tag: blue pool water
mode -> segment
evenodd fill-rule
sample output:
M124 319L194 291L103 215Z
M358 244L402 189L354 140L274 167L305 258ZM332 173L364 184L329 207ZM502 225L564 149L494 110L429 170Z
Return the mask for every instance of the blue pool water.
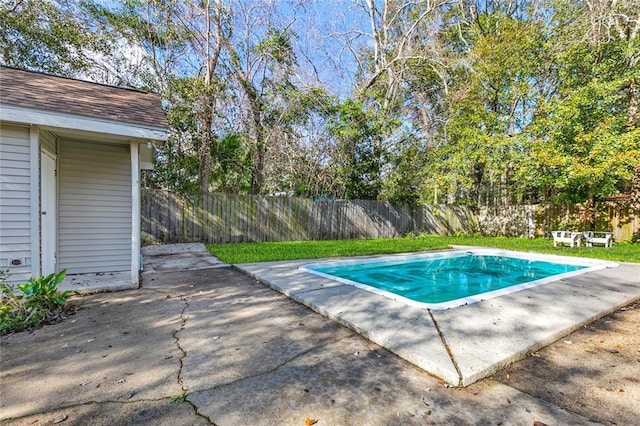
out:
M531 283L538 285L591 269L593 265L572 261L561 263L518 255L514 257L503 254L511 252L485 250L477 252L453 252L437 255L421 255L398 258L388 258L360 261L342 261L310 264L303 267L307 271L385 295L393 295L423 304L427 307L446 308L477 301L529 287Z

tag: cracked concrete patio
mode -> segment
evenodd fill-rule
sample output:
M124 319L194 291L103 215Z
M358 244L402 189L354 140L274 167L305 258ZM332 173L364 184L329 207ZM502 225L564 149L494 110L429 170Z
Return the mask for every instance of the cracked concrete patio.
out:
M192 271L164 272L145 276L142 289L90 295L77 300L81 311L63 322L29 333L20 333L0 339L0 418L3 424L19 425L52 423L105 425L126 424L195 425L201 424L304 425L306 418L319 419L318 425L451 424L532 424L537 421L549 424L590 424L593 417L603 421L616 414L605 412L601 418L538 398L491 378L462 389L453 388L348 329L317 314L231 268L214 268ZM615 397L624 398L634 394L628 391Z

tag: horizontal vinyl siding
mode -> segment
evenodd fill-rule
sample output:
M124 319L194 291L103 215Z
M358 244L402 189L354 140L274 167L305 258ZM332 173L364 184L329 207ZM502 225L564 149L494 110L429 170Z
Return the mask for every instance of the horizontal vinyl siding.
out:
M58 258L60 268L66 268L69 274L123 271L129 271L131 267L131 202L131 168L129 146L98 144L74 141L63 140L58 143L59 165L59 194L58 211L59 215Z
M31 276L31 246L30 189L30 132L28 127L23 127L0 124L0 270L9 269L10 276L9 282L13 283L27 281ZM11 259L21 259L24 263L19 266L10 266Z

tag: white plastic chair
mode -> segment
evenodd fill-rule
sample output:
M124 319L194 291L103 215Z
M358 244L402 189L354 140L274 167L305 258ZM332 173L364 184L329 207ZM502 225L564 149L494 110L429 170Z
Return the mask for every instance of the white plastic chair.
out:
M593 247L593 244L601 244L607 248L612 246L613 236L611 232L593 231L587 231L582 233L587 247Z
M552 231L551 234L553 238L553 244L555 248L560 244L569 244L571 248L575 246L579 247L581 243L582 233L578 232L562 231Z

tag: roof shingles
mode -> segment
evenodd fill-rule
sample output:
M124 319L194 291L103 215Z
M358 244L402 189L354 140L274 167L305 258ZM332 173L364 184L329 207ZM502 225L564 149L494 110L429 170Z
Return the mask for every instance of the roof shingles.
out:
M130 89L93 83L79 80L26 71L0 66L0 104L5 104L42 110L51 111L122 122L163 129L168 129L168 123L162 107L159 95Z

